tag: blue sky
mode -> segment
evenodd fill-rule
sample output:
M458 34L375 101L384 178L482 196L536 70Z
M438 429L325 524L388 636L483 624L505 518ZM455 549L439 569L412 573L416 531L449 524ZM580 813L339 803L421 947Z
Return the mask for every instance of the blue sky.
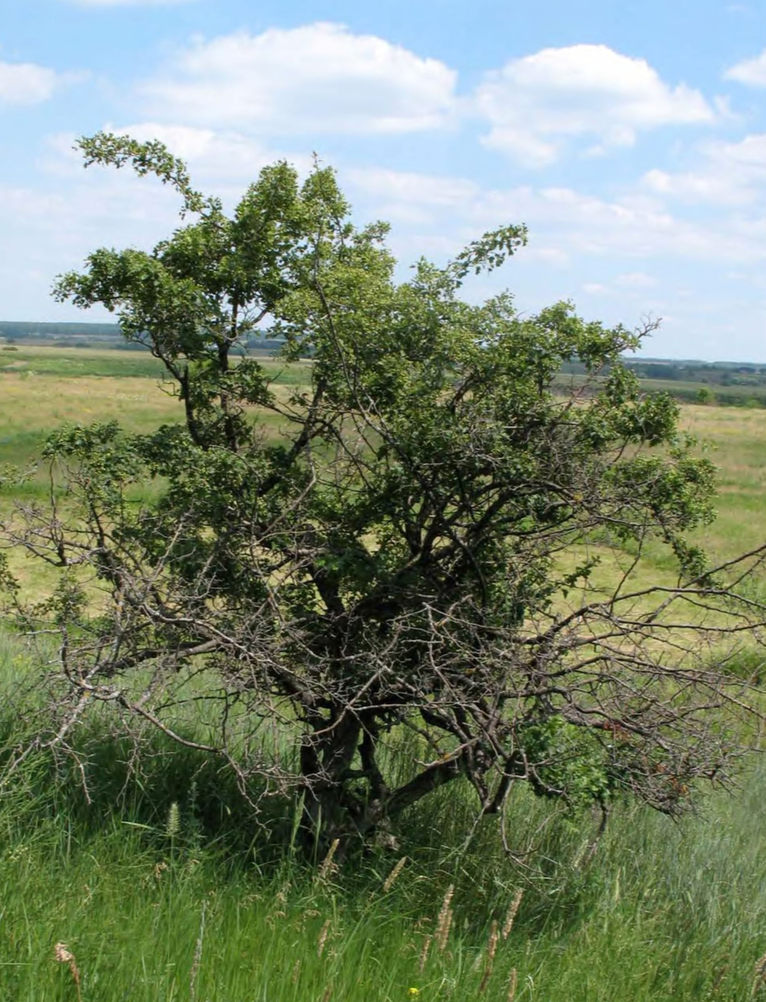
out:
M105 128L161 139L187 160L198 186L221 195L229 206L263 165L283 156L305 169L313 151L336 168L359 222L382 217L392 222L391 245L404 267L422 254L442 262L482 231L506 222L526 222L530 245L493 280L472 289L472 295L490 294L501 284L513 290L519 309L527 313L558 299L572 299L584 316L633 327L649 314L664 321L643 353L665 357L766 361L766 0L537 0L415 0L377 3L219 0L0 0L0 319L77 320L78 312L49 298L55 274L76 267L96 245L150 247L175 225L176 201L161 185L98 169L83 170L71 146L77 136Z

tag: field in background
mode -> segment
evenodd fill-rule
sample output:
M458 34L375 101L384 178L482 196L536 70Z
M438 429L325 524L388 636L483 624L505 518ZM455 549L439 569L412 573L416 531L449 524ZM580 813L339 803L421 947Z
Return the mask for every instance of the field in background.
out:
M0 465L32 462L38 455L47 434L60 424L118 420L131 432L147 432L162 424L182 420L183 412L169 382L163 380L164 369L161 362L145 352L91 349L70 350L46 347L25 347L13 352L0 351ZM306 363L296 363L288 367L270 356L263 356L261 361L273 373L276 385L299 385L306 377Z
M162 364L145 352L91 349L70 349L24 346L13 352L0 350L0 464L28 464L38 456L47 433L62 423L119 420L129 432L148 432L160 424L182 421L182 410L168 383L162 381ZM688 404L683 406L683 428L698 437L722 472L718 523L704 531L703 539L716 555L731 555L758 543L766 531L766 517L762 517L762 500L766 479L766 410ZM296 388L308 382L308 361L287 366L278 359L264 354L259 360L273 372L277 386ZM44 489L45 478L38 478L27 490ZM12 494L14 487L0 488L0 496ZM265 422L273 427L274 421L269 414Z
M596 822L588 815L542 825L551 807L518 789L506 827L511 847L523 853L511 864L498 849L491 818L465 847L466 792L448 788L410 811L394 844L371 851L352 874L309 874L289 851L294 816L273 819L283 839L270 840L246 812L217 764L157 743L156 752L140 782L128 780L130 749L93 729L78 736L90 803L70 765L40 754L14 796L0 797L0 997L26 1002L72 1002L78 997L71 966L54 960L54 943L65 942L76 959L83 1002L395 1002L405 999L504 1002L511 998L544 1002L735 1002L766 998L766 985L755 978L756 963L766 952L766 885L763 880L766 822L766 767L750 766L734 796L714 792L703 804L700 816L679 824L636 807L620 806L592 863L584 862ZM158 362L138 352L24 348L0 354L0 463L31 463L49 431L61 422L117 419L134 432L181 419L180 404L158 384ZM766 410L685 405L682 424L701 439L721 471L720 518L701 535L715 555L726 556L759 543L765 535ZM19 642L0 633L0 745L20 740L23 719L18 682L27 658ZM514 927L490 965L486 954L494 920L501 926L518 889L524 892ZM444 895L452 884L454 918L441 950L433 938ZM269 359L283 384L301 385L306 366L287 371ZM388 889L385 879L405 856L400 875ZM7 487L0 502L7 505L14 487Z

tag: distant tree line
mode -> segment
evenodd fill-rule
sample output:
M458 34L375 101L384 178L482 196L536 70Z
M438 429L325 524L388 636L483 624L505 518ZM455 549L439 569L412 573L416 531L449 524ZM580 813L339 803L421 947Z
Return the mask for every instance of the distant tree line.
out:
M9 344L41 344L70 347L117 347L121 349L131 349L146 350L144 345L127 343L121 333L119 325L111 323L0 321L0 341ZM283 344L282 340L259 337L257 333L251 333L246 339L245 348L271 351L278 350Z
M720 362L706 362L691 360L623 359L625 366L638 377L645 390L663 390L677 400L698 403L756 407L766 407L766 366L752 363ZM585 368L579 360L570 360L562 368L562 376L584 377Z
M683 360L645 359L625 359L624 364L641 379L692 382L724 386L745 385L766 387L766 366L752 363L687 361ZM564 368L565 372L575 374L586 372L583 363L578 361L569 361Z
M709 363L661 361L630 361L628 366L641 378L705 383L715 386L766 386L766 366L746 363L741 364L721 362Z
M119 325L111 323L56 322L58 323L22 321L0 321L0 337L11 342L18 340L30 341L79 338L77 339L97 340L112 339L122 342Z
M766 407L766 366L752 363L706 362L690 360L640 359L621 359L622 363L638 377L646 390L661 390L667 392L675 399L686 402L740 406ZM124 350L148 350L142 342L126 342L117 324L111 323L0 321L0 345L33 344L75 348L118 348ZM247 332L233 351L234 355L244 351L276 352L284 346L284 339L263 337L261 330ZM583 362L575 359L562 364L562 376L586 376L586 367ZM310 346L304 346L303 355L311 355Z

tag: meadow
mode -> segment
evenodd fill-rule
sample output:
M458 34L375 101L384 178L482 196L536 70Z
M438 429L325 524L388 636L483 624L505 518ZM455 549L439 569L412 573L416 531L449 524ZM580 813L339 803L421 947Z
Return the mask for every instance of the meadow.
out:
M273 803L258 822L243 806L233 783L215 762L156 739L141 774L131 773L131 747L95 723L76 736L81 768L46 751L29 761L19 782L0 796L0 999L156 1002L394 1002L407 999L567 1002L739 1002L766 997L766 883L763 879L766 821L766 764L748 758L734 791L714 790L701 797L698 814L677 823L631 804L619 804L593 857L589 851L596 821L590 814L551 816L551 806L518 789L505 824L512 858L503 853L491 818L465 840L471 806L467 790L449 788L412 808L391 838L342 871L330 860L308 868L294 851L296 809ZM179 403L161 386L157 361L139 353L35 348L0 354L0 463L32 464L47 432L61 422L118 419L131 430L144 431L179 418ZM762 541L766 443L766 410L685 405L682 423L721 468L718 521L700 534L715 555L725 557ZM0 742L7 750L23 740L28 699L24 683L38 669L22 639L0 632ZM299 384L306 372L269 361L281 383ZM24 489L33 498L47 489L41 474ZM19 489L8 481L0 495L4 507Z

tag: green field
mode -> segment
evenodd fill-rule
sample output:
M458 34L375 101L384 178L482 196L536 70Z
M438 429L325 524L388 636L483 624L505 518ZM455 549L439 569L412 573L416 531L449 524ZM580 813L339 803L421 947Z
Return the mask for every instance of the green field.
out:
M161 424L182 420L182 408L171 392L170 384L163 381L163 363L144 352L111 350L25 347L13 352L0 351L0 387L3 405L0 411L0 466L6 463L21 464L31 462L37 457L47 434L61 423L84 423L117 419L131 432L147 432ZM300 386L306 379L306 363L299 362L288 366L276 359L264 357L261 362L273 375L275 387Z
M755 969L766 952L766 767L748 761L733 795L716 790L702 800L699 815L678 823L635 806L619 804L594 857L587 860L596 820L589 815L551 817L549 805L518 789L505 828L512 859L502 853L491 818L465 843L468 791L450 788L413 808L389 840L345 871L308 869L293 854L294 813L267 799L260 820L244 809L231 780L213 762L157 741L141 775L131 774L131 747L94 723L75 738L81 767L43 751L27 763L18 783L0 796L0 999L40 1002L113 1002L395 1002L407 999L566 1002L743 1002L766 997L766 981ZM32 463L47 432L59 423L117 418L135 432L180 419L180 405L159 382L156 360L136 352L28 349L0 354L0 463ZM763 500L766 477L766 411L690 405L683 410L683 426L699 438L721 470L718 521L704 532L705 543L718 557L733 554L763 540ZM23 684L38 667L20 640L0 632L0 727L6 754L23 740L30 701ZM518 890L524 894L512 929L487 959L494 921L500 931ZM295 386L306 380L305 363L289 369L270 359L280 384ZM451 885L451 926L438 944L438 915ZM75 960L56 962L54 944L65 943ZM0 504L8 508L17 488L7 483ZM401 860L406 860L392 886L385 881Z

